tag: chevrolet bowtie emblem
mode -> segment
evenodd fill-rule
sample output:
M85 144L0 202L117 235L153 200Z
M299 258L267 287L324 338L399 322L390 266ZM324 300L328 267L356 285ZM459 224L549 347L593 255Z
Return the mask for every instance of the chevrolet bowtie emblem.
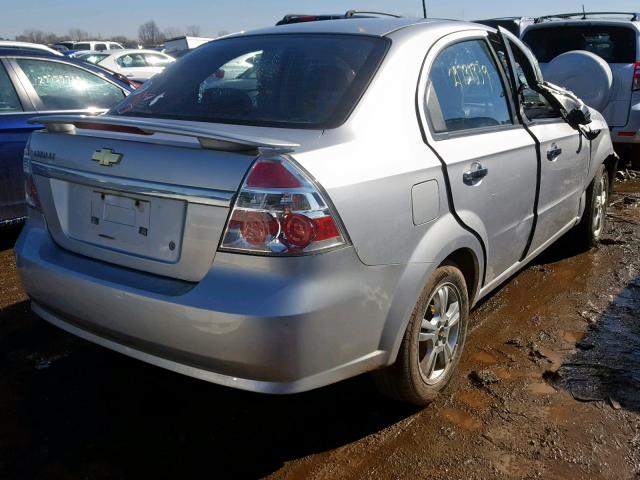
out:
M92 157L92 161L97 161L100 165L105 166L111 166L120 162L123 156L122 154L116 153L111 149L103 148L95 151Z

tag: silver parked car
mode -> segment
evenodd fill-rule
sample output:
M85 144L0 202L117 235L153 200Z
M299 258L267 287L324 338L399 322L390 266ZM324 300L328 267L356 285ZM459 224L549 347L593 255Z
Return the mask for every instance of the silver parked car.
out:
M286 393L305 391L372 370L383 392L417 405L429 402L448 383L464 348L470 308L571 228L584 246L595 246L602 232L610 182L616 163L606 121L569 92L544 82L532 53L514 36L476 24L402 19L355 19L295 24L230 36L199 47L101 117L59 116L39 119L47 128L33 134L23 162L28 180L29 219L16 247L19 270L34 311L49 322L83 338L147 362L208 381L255 392ZM227 88L220 67L252 54L255 81Z

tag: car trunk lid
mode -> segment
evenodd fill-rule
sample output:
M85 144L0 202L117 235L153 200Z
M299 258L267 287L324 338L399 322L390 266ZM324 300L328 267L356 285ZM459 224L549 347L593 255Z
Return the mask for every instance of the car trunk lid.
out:
M261 148L282 149L296 147L292 143L261 138L252 130L215 128L210 125L126 118L59 116L35 119L47 125L47 130L35 132L26 153L31 165L50 233L57 243L70 251L126 267L190 281L199 281L210 268L236 191Z

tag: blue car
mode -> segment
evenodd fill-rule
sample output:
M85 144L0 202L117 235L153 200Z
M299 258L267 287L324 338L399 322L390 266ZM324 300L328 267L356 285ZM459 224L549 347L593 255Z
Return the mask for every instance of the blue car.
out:
M102 68L80 61L31 50L8 48L0 48L0 228L22 222L26 214L22 168L23 151L30 133L41 126L27 123L32 117L49 114L72 113L96 114L103 112L123 99L134 89L126 78Z

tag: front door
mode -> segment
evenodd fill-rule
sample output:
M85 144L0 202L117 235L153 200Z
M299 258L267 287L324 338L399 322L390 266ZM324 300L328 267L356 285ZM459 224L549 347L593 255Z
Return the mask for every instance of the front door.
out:
M530 87L535 84L535 67L527 55L524 47L518 39L509 36L506 40L510 49L517 89L520 93L521 114L529 129L539 142L540 154L540 179L536 227L528 252L533 252L576 220L578 213L590 156L590 144L582 137L580 132L569 125L543 94Z

